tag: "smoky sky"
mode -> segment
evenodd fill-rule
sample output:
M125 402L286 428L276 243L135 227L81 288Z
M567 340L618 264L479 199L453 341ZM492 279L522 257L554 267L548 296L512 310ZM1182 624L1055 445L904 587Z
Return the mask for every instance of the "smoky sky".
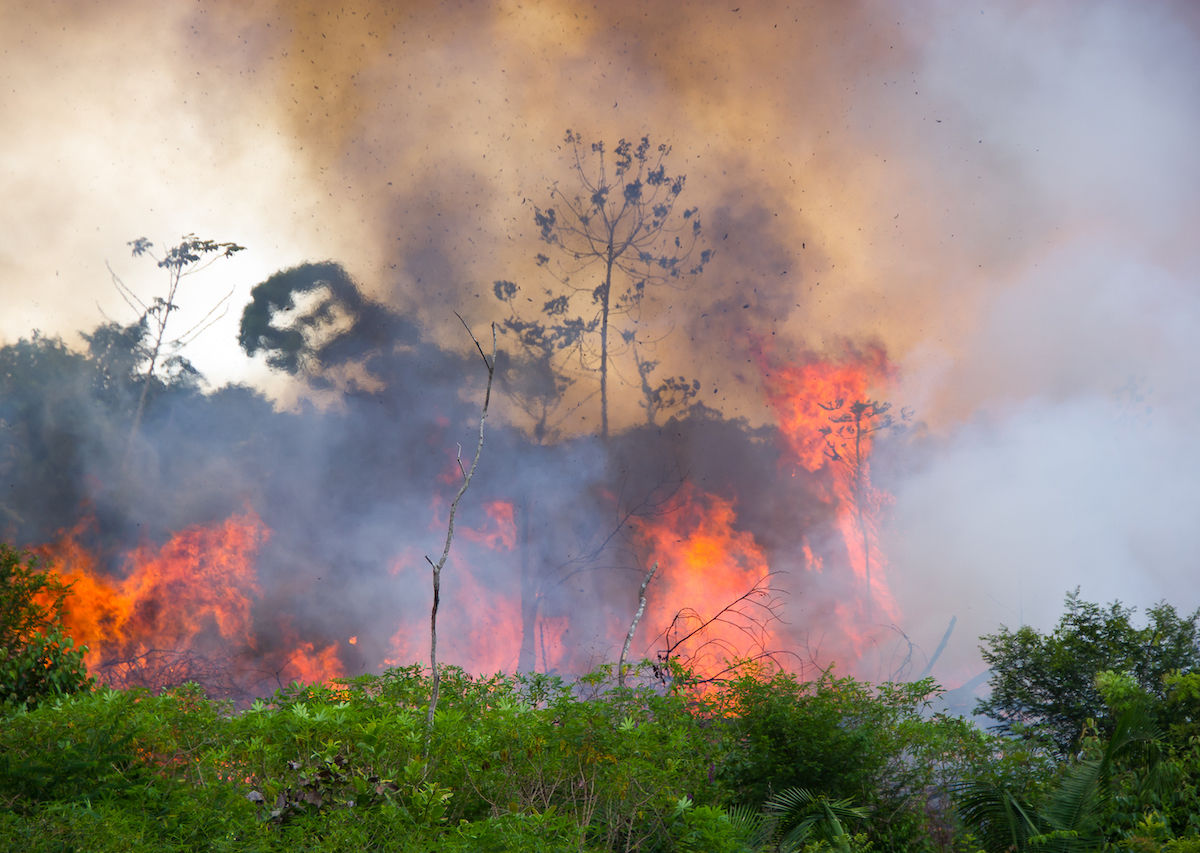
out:
M919 436L877 464L895 498L884 532L898 598L914 633L937 637L956 613L962 658L972 654L972 631L1054 617L1063 592L1080 584L1085 597L1199 604L1192 558L1200 542L1189 492L1197 474L1198 379L1200 162L1194 155L1200 97L1200 19L1189 3L882 2L729 4L439 3L53 3L0 9L0 110L7 118L0 163L10 202L0 212L0 339L10 342L36 329L68 336L105 318L130 319L104 263L145 296L159 287L158 269L129 257L125 241L144 235L164 246L188 232L247 245L248 251L189 283L184 309L199 312L232 288L231 310L190 353L214 383L244 378L291 402L298 391L235 348L236 320L253 284L302 261L337 260L368 291L448 346L468 350L455 310L479 327L502 313L490 290L497 278L541 289L531 208L570 175L561 138L568 127L594 138L649 137L673 144L672 166L688 175L684 203L698 206L714 261L696 282L652 294L642 320L665 372L700 379L704 403L760 426L772 420L747 344L769 338L779 358L849 340L882 342L899 368L897 384L877 392L918 412ZM626 426L639 417L634 396L613 401Z

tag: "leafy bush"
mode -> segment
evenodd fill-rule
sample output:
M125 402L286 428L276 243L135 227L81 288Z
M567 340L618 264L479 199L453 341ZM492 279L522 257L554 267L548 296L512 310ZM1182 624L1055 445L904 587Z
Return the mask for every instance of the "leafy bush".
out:
M805 772L817 811L849 798L861 809L843 831L796 838L797 848L887 851L948 849L936 789L994 753L995 740L962 721L927 715L931 684L875 686L829 677L811 685L779 673L749 674L729 685L689 696L685 679L666 691L635 675L621 688L604 668L573 683L542 675L475 677L447 667L431 733L424 720L431 679L417 666L331 685L292 685L238 713L189 684L156 697L143 690L86 692L15 712L0 732L0 838L13 838L11 850L215 850L578 851L637 850L653 853L765 850L755 791L781 792Z
M998 720L998 730L1032 739L1045 738L1062 759L1072 755L1089 718L1098 721L1102 730L1109 734L1120 710L1110 708L1101 689L1128 691L1135 686L1160 702L1168 691L1166 677L1175 672L1190 672L1200 667L1200 610L1183 617L1165 601L1147 610L1147 623L1139 628L1132 623L1133 609L1114 602L1106 607L1081 600L1077 590L1066 597L1065 611L1054 630L1044 635L1026 625L1013 632L1003 626L996 634L983 636L982 657L992 668L990 697L978 703L976 712ZM1096 678L1107 671L1109 678Z
M817 682L803 682L785 671L768 674L750 671L730 684L720 699L724 704L722 724L732 745L717 773L741 802L760 806L787 789L803 789L818 797L852 802L867 810L869 836L880 850L936 850L939 841L954 834L956 820L947 792L957 779L976 772L996 754L993 740L964 720L930 712L930 704L940 692L930 679L906 684L872 685L826 673Z
M64 635L61 622L63 603L70 590L53 575L43 569L35 557L0 543L0 713L33 706L47 699L64 696L89 688L92 684L83 662L83 649L75 648L73 641Z
M667 849L681 853L742 853L749 850L756 839L756 826L733 820L726 811L712 806L697 806L685 796L678 801L667 829L669 840Z

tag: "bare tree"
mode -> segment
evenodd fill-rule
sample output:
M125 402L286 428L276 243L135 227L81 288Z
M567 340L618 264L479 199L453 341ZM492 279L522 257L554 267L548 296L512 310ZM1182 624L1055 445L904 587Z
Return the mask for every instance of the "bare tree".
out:
M110 269L114 285L130 307L139 312L144 336L149 335L149 343L142 346L141 354L146 363L142 384L129 435L130 447L140 427L149 390L166 349L178 350L193 340L219 318L233 293L232 289L217 301L200 320L187 330L171 338L166 337L171 314L180 308L177 298L183 278L204 270L221 257L228 258L245 248L235 243L201 239L190 234L184 236L179 244L169 248L161 258L154 253L152 242L143 236L129 242L134 257L145 255L156 261L158 267L166 270L168 275L166 296L156 296L146 303ZM180 365L183 360L176 354L169 361Z
M450 504L446 534L442 554L435 563L428 555L426 559L432 569L432 601L430 627L431 694L427 713L425 747L427 755L429 749L434 719L439 698L440 678L437 661L437 619L439 610L441 574L448 558L453 538L456 512L459 504L469 486L477 468L484 442L484 431L495 373L496 357L496 327L492 324L493 350L489 358L463 318L458 315L480 354L487 371L487 382L480 414L478 440L473 458L469 467L465 467L460 454L457 460L463 479L458 490Z
M611 323L615 315L636 316L648 287L699 274L713 254L708 248L696 253L702 232L697 208L675 209L685 184L685 176L668 174L666 161L672 149L664 143L654 147L646 136L635 143L622 138L610 152L603 142L586 143L583 136L568 129L564 139L569 148L575 187L566 190L555 183L550 189L551 206L534 210L541 241L555 250L556 258L542 252L535 255L538 265L549 269L562 287L546 290L540 313L548 320L542 328L556 350L576 356L581 368L598 370L600 386L601 437L608 438L608 417ZM497 282L496 295L514 311L503 327L521 335L534 321L523 318L517 308L517 287L510 282ZM597 337L598 353L588 343Z

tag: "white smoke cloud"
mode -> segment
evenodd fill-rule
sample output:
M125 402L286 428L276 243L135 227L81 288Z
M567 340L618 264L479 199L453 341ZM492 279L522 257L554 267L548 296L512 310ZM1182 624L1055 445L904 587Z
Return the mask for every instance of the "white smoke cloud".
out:
M1194 106L1200 93L1195 31L1178 7L1106 3L1068 8L1035 4L982 9L946 8L924 50L924 80L955 112L990 159L947 163L953 179L981 188L979 220L962 228L995 227L990 243L1008 252L1003 262L959 284L975 293L974 310L940 317L945 337L928 337L905 356L901 396L931 417L934 437L924 461L899 480L885 542L908 627L928 648L934 645L952 614L960 621L943 665L965 676L980 668L974 638L1003 624L1050 627L1061 612L1063 594L1077 586L1089 601L1119 600L1143 608L1164 598L1184 611L1200 605L1195 569L1200 543L1193 498L1200 460L1195 438L1200 428L1200 261L1193 238L1200 215L1200 164L1190 149L1199 129Z

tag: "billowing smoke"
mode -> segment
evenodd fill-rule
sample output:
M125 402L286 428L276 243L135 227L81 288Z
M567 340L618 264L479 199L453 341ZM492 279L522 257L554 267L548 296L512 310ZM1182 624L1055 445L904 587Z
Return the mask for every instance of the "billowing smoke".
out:
M597 447L590 406L580 405L555 441L537 442L504 379L474 513L490 499L513 499L523 543L487 584L530 582L527 558L563 592L536 597L546 622L575 620L577 636L613 633L572 609L569 595L609 594L594 566L615 564L636 590L637 555L594 557L619 505L670 506L670 483L688 481L737 499L739 519L783 570L804 578L802 552L837 534L818 481L791 476L758 353L769 346L774 363L878 340L899 371L870 393L916 411L915 428L877 440L871 473L896 500L880 517L880 541L900 615L895 634L930 656L952 616L958 619L943 662L959 681L976 673L975 637L1002 622L1046 624L1075 585L1087 598L1197 605L1191 566L1200 536L1187 508L1196 470L1200 167L1193 153L1200 88L1200 19L1191 3L988 4L927 3L692 4L685 15L666 4L498 4L451 9L442 4L211 3L185 7L72 3L0 14L10 47L0 59L0 105L15 121L0 148L13 202L0 211L4 339L90 329L105 317L130 321L103 261L143 294L154 292L156 270L126 257L125 241L145 233L162 245L189 231L250 247L218 272L235 308L188 352L215 385L235 378L268 390L285 412L244 388L173 406L146 424L137 476L117 476L120 425L80 411L69 476L4 524L33 542L90 500L111 545L225 517L249 500L276 534L262 547L263 608L315 600L296 628L341 636L354 625L417 615L433 489L470 435L480 367L454 311L480 332L504 313L491 282L510 279L532 295L551 285L531 258L539 248L531 214L553 183L571 179L562 130L668 141L716 256L699 280L649 296L641 322L663 375L699 380L701 409L644 427L635 372L625 364L614 447ZM250 289L279 271L328 257L342 264L364 305L306 341L368 346L288 376L249 359L233 344ZM813 615L852 592L829 571L790 589L787 638L798 639ZM367 666L383 655L384 638L353 647ZM203 315L209 297L191 290L184 309Z

